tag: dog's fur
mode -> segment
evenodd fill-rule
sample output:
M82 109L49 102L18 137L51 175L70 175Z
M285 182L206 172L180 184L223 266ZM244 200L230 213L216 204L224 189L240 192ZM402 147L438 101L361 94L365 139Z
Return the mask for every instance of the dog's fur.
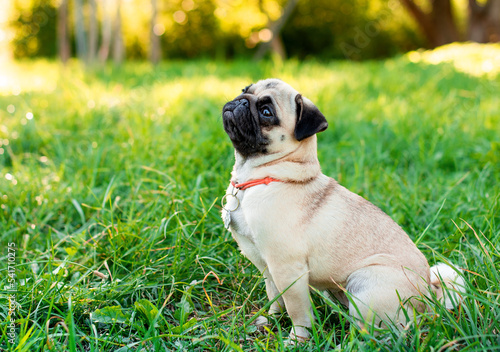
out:
M429 294L430 289L442 295L442 275L434 275L431 282L431 272L426 259L407 235L388 215L363 198L349 191L333 179L322 174L317 156L317 133L327 128L327 121L315 105L287 84L277 79L267 79L245 88L242 94L226 104L223 110L224 127L235 147L235 162L231 181L239 183L271 177L281 181L237 191L232 184L228 187L227 194L232 194L223 210L223 218L230 217L230 230L241 250L264 275L267 293L270 300L282 294L271 306L270 313L274 314L286 309L294 325L291 334L292 339L307 338L312 323L309 284L319 290L327 290L348 307L350 314L359 320L379 324L384 321L404 322L406 318L399 307L411 305L418 311L426 310L422 300L411 298ZM441 266L439 272L451 277L458 271L448 266ZM226 209L236 209L228 215Z

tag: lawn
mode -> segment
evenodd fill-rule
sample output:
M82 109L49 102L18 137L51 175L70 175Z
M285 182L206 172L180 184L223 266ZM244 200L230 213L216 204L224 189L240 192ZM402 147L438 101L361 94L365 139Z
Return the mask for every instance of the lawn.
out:
M291 349L309 351L335 349L338 344L344 351L454 351L500 351L500 45L468 45L444 47L433 52L416 52L385 61L369 62L217 62L209 61L165 62L155 68L146 63L128 63L120 68L111 67L83 69L76 61L65 67L50 61L27 61L0 67L0 233L1 245L0 350L33 351L255 351ZM436 261L451 261L464 270L468 293L460 308L450 312L436 302L420 322L412 321L403 332L389 330L375 336L371 332L354 329L345 310L316 293L312 295L316 318L309 343L287 347L285 342L291 325L287 315L276 318L266 331L257 331L250 322L267 302L262 276L241 253L220 219L220 200L229 181L234 151L222 128L221 107L249 84L265 77L281 77L318 105L329 121L329 129L318 136L318 152L323 172L380 207L403 227L433 265Z

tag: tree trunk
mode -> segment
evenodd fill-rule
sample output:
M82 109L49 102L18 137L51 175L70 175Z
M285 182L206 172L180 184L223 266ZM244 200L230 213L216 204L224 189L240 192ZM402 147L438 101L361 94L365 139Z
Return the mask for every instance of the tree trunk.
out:
M97 7L96 0L89 0L89 6L90 4L89 13L89 39L88 60L91 64L96 60L98 40L98 30L97 11Z
M450 0L432 0L431 20L433 24L435 35L435 46L438 46L458 41L461 39L457 27L455 19L453 12L453 8Z
M473 41L481 43L494 42L500 42L500 0L490 0L483 6L479 5L476 0L469 0L469 22L468 26L467 39Z
M426 38L428 42L431 46L435 46L435 42L436 42L434 30L432 22L427 14L417 5L411 0L401 0L403 5L414 19Z
M102 0L103 5L102 10L103 8L102 31L102 40L101 45L99 51L99 59L102 64L108 59L111 45L112 33L112 18L110 6L111 0Z
M74 11L75 31L77 55L80 60L85 61L87 58L87 45L85 29L83 17L83 9L82 0L74 0L73 9Z
M460 40L460 36L458 31L453 13L453 8L450 0L431 0L431 13L426 13L412 0L401 0L402 3L413 17L422 31L431 47L435 47Z
M254 57L254 59L258 60L262 59L269 49L273 47L279 50L278 54L285 56L285 51L280 38L279 39L280 33L283 27L295 8L299 0L288 0L285 6L282 14L279 19L269 26L272 33L272 37L270 41L261 43Z
M152 10L150 28L150 47L149 58L152 64L156 65L161 59L161 49L160 36L155 33L155 26L157 23L157 0L151 0L151 4Z
M121 0L117 0L116 11L115 21L114 26L114 32L113 55L113 61L118 65L122 63L124 59L124 47L122 31L121 16Z
M488 38L489 42L500 42L500 0L489 0L489 7L490 11L489 16L487 22L488 34Z
M58 8L57 30L58 46L59 57L61 61L65 64L69 59L71 54L70 51L70 46L68 30L68 0L62 0Z
M286 50L282 39L280 35L276 36L273 36L273 37L270 44L272 52L276 53L282 60L285 60L287 55L286 54Z
M462 39L459 33L453 13L453 8L450 0L431 0L431 13L426 13L412 0L401 0L402 3L416 21L431 47L435 47L457 41ZM469 0L468 28L466 38L468 40L483 43L500 41L500 0L488 0L484 5L480 5L476 0Z

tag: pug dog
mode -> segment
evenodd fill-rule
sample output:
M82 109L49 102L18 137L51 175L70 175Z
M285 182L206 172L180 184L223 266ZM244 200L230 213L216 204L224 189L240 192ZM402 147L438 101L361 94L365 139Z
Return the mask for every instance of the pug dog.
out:
M233 100L226 103L223 109L223 126L235 149L235 162L230 183L223 200L222 218L243 253L264 275L268 298L273 301L268 314L276 314L286 310L293 324L289 339L301 341L308 338L313 319L309 294L310 287L329 292L349 309L349 313L359 324L368 323L384 326L388 322L404 324L414 311L423 312L426 308L424 300L415 298L433 292L450 307L459 301L464 284L457 268L442 263L430 269L426 259L402 228L380 209L360 196L349 191L333 179L322 174L317 155L317 134L329 127L326 118L313 103L283 81L276 79L266 79L247 87ZM456 286L454 293L443 295L443 288ZM408 308L405 315L401 306ZM263 325L265 319L258 319Z

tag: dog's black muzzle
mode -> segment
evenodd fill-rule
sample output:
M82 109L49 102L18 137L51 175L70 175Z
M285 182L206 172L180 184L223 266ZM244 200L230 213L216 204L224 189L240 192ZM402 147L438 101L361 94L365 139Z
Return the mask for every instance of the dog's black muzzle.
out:
M265 148L268 142L262 135L260 127L258 114L252 98L248 99L246 97L240 96L234 100L226 103L223 109L223 121L224 129L231 140L235 149L243 156L248 157L260 153L265 153Z

